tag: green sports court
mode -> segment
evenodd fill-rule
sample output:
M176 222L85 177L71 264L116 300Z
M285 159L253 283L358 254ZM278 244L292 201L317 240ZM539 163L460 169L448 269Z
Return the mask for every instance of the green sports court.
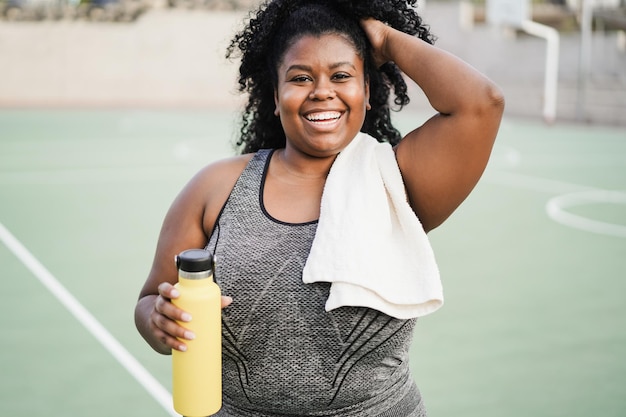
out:
M472 416L625 416L626 412L626 136L625 129L562 123L549 126L535 120L505 118L488 169L475 191L447 223L430 234L444 282L445 307L418 322L412 353L412 367L432 417ZM0 261L2 279L0 381L0 416L168 416L169 412L170 358L154 353L136 332L133 322L134 301L149 269L162 218L179 189L203 165L231 154L236 114L210 110L4 110L0 110ZM412 126L422 114L406 111L396 115L398 127Z

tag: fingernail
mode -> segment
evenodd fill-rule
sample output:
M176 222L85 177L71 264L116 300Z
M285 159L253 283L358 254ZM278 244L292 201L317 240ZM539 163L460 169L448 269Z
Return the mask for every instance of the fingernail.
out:
M185 331L184 335L185 339L190 340L196 339L195 338L195 334L193 332L189 331Z
M181 320L185 322L190 322L192 320L192 316L188 313L183 313L181 316Z
M187 347L186 345L182 345L178 347L178 350L182 352L186 352L187 351Z
M176 289L172 289L170 295L171 293L171 297L175 298L180 296L180 294L178 290Z

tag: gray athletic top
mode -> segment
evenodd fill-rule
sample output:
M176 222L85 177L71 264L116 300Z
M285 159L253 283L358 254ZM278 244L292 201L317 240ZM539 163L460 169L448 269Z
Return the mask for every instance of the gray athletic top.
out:
M328 283L303 284L302 271L316 231L317 222L294 224L278 221L266 212L263 201L263 189L272 151L263 149L255 155L238 180L220 214L214 231L207 246L216 256L215 278L223 293L234 298L233 304L223 310L223 409L216 415L222 417L312 416L422 417L426 415L419 392L410 375L409 351L415 320L399 320L372 309L360 307L344 307L326 312L324 307L329 291Z

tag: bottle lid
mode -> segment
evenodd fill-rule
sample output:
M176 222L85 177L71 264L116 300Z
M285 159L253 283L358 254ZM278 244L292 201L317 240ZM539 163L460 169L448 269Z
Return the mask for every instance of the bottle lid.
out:
M213 256L211 252L203 249L190 249L182 252L176 256L176 264L179 270L190 272L196 272L211 271L213 268Z

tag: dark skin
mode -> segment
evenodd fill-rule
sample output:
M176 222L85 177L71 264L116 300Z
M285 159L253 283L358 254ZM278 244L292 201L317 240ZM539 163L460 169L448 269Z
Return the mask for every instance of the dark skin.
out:
M498 130L504 107L503 96L494 84L463 61L444 51L372 19L361 22L371 42L378 65L392 60L422 89L438 114L408 133L394 149L405 184L410 204L427 232L439 226L467 197L484 171ZM369 88L363 69L363 62L349 42L337 35L324 35L318 38L306 36L292 46L278 65L279 80L275 94L276 110L287 135L287 146L274 152L270 164L263 197L266 208L272 216L285 222L298 223L317 219L325 180L336 156L358 132L368 108ZM135 314L137 329L157 352L168 354L174 349L185 350L184 340L191 340L193 335L177 323L189 321L189 316L170 302L179 295L173 285L177 280L177 271L172 258L185 249L204 247L213 229L216 219L232 188L252 155L243 155L209 165L197 174L176 198L164 220L152 268L140 295ZM222 300L223 308L234 301L226 295Z

